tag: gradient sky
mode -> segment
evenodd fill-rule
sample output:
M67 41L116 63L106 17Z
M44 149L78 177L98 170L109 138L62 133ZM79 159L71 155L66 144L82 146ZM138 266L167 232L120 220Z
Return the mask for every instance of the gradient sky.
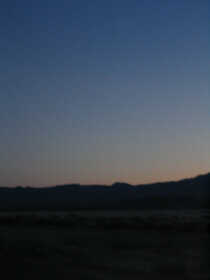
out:
M178 179L192 176L210 171L210 95L208 87L209 79L209 0L203 0L85 0L56 0L1 1L0 9L0 186L24 185L39 186L69 183L94 184L110 184L116 181L125 181L133 184Z

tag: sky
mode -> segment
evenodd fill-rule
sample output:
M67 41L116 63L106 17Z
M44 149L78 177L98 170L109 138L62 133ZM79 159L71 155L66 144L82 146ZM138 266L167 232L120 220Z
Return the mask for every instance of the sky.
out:
M41 186L72 183L89 184L111 184L117 181L135 184L181 179L210 171L210 104L209 79L209 0L183 0L73 0L69 1L57 0L7 0L0 3L0 186L28 185L33 186Z

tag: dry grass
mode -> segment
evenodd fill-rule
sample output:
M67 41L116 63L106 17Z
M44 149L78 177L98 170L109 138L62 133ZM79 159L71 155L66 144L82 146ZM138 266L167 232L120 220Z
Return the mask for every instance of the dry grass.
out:
M6 275L3 279L55 279L106 280L167 279L185 279L206 280L210 278L209 260L210 250L209 236L203 224L204 219L191 219L179 221L178 217L158 218L152 217L148 218L136 217L85 217L69 214L64 217L56 215L42 216L33 214L28 216L10 215L0 216L0 258L2 275ZM209 221L208 217L204 220Z

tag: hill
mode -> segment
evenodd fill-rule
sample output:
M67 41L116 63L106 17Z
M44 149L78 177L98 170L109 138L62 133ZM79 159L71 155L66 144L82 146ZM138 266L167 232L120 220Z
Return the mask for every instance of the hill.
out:
M99 185L80 185L78 184L64 185L40 188L24 187L17 187L13 188L5 187L0 187L0 210L48 210L57 210L86 209L101 209L112 210L117 209L121 210L126 209L187 209L210 208L210 173L198 176L194 178L181 180L180 181L149 184L145 185L131 185L124 183L115 183L111 186Z

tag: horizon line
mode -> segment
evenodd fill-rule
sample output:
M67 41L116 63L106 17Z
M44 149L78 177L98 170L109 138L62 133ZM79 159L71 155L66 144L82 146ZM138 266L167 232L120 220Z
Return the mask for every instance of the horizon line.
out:
M27 185L23 186L22 185L10 186L0 186L0 188L8 188L12 189L21 188L38 188L36 189L45 188L51 188L69 186L74 186L72 185L84 187L91 186L99 186L111 187L116 184L123 184L135 187L136 186L146 186L158 184L176 183L187 180L194 179L205 176L210 176L210 172L208 172L206 173L198 174L194 176L190 177L186 177L176 180L171 180L159 181L148 183L131 184L127 182L119 181L114 182L111 184L96 184L98 183L93 184L89 184L73 183L58 184L54 185L38 186L31 186Z

